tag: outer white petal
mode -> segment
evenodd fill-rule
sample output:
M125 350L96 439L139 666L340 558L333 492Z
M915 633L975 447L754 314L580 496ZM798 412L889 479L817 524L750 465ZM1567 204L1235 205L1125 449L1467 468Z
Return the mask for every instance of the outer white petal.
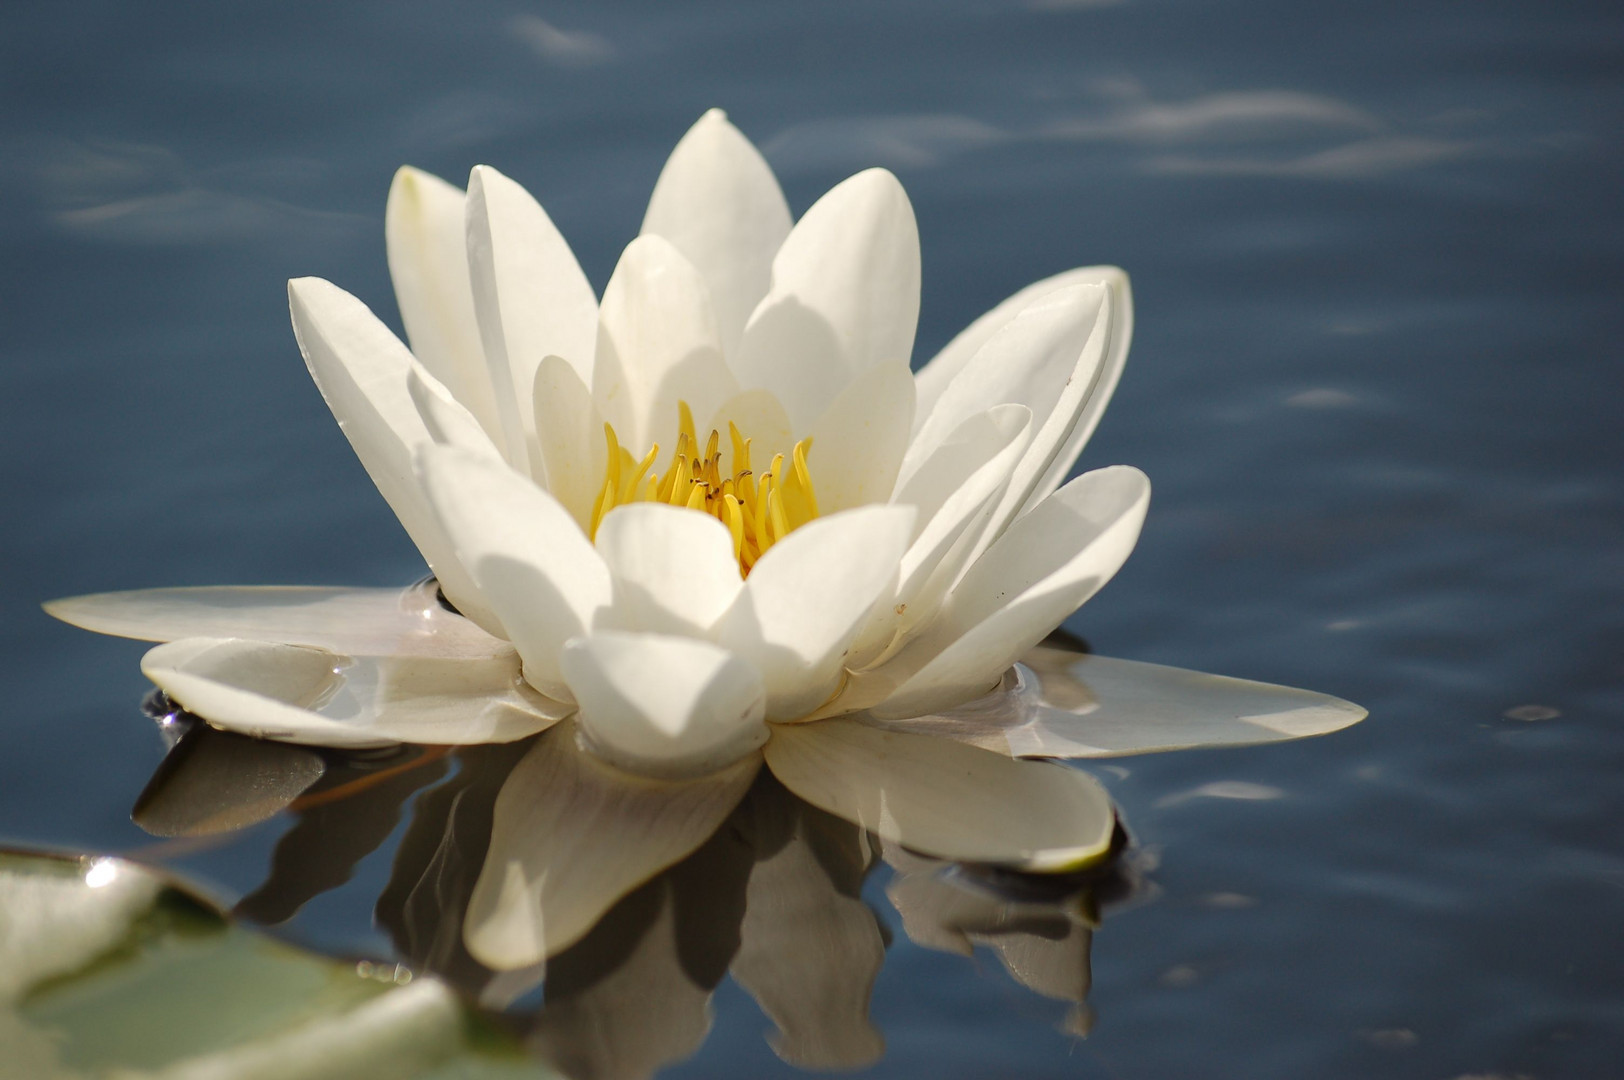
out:
M1050 293L1035 302L993 336L948 388L913 442L903 468L904 479L967 417L984 410L989 402L1016 402L1027 405L1033 412L1033 435L982 538L982 550L1002 533L1053 465L1097 380L1108 338L1108 294L1104 286L1075 285Z
M891 662L901 671L918 670L872 711L877 716L894 718L935 712L971 700L996 684L1006 669L1040 641L1111 578L1132 551L1149 504L1149 483L1144 474L1128 466L1115 466L1079 476L1014 524L968 571L935 621ZM915 669L924 656L932 659Z
M640 231L660 235L674 244L702 274L710 292L725 357L736 355L747 318L768 290L773 257L791 229L791 217L785 198L765 159L720 109L710 109L679 141L658 178Z
M809 431L813 441L808 460L821 510L825 513L888 501L896 484L897 474L908 446L914 400L914 381L905 362L882 360L852 378Z
M750 317L735 366L742 386L772 388L784 403L798 429L807 427L851 376L881 361L909 361L919 310L920 262L917 226L910 203L897 178L883 169L871 169L847 179L818 200L794 227L773 261L771 289Z
M1366 710L1353 703L1311 691L1041 646L1029 652L995 693L942 714L892 721L897 729L948 737L1014 756L1094 758L1202 747L1252 745L1320 735L1340 730L1366 717Z
M428 497L455 542L458 554L472 570L523 659L526 679L548 696L570 701L557 658L564 642L587 631L611 597L610 577L605 564L574 520L557 501L503 463L452 447L428 446L418 453L418 466Z
M610 569L614 587L613 609L605 616L616 628L702 637L731 605L743 584L728 528L713 516L659 503L635 503L616 508L603 518L594 543Z
M1035 871L1060 871L1087 864L1107 852L1115 822L1110 799L1090 776L1065 766L1044 762L1021 762L949 740L882 730L847 720L829 720L778 727L764 754L775 776L800 797L878 834L884 840L944 859L1008 864Z
M367 471L458 609L494 634L502 629L479 593L469 572L454 554L450 540L429 507L414 477L412 459L415 449L432 441L409 394L408 375L416 362L404 346L359 300L328 282L313 277L289 281L290 308L296 337L313 379Z
M700 846L729 814L751 784L760 762L753 756L711 776L689 781L661 781L622 772L577 748L573 722L546 734L512 772L496 802L492 834L483 870L469 900L463 938L471 953L485 965L504 971L533 964L579 940L618 898Z
M607 631L571 640L563 652L562 670L581 708L578 725L585 746L612 764L640 775L679 778L707 775L753 754L769 737L763 718L765 695L760 675L746 661L706 641L655 634Z
M675 246L658 235L643 235L626 247L606 288L599 316L592 386L594 400L625 446L637 457L657 441L670 457L677 433L679 401L687 401L696 418L709 416L739 388L722 357L721 344L703 277Z
M476 314L505 438L504 449L514 466L529 469L527 436L534 436L534 419L524 414L532 396L536 369L546 355L559 355L575 366L584 383L590 384L597 313L596 297L572 252L544 210L520 185L488 166L476 166L470 177L466 209L467 250Z
M1127 356L1133 329L1133 304L1127 275L1113 267L1101 268L1100 278L1110 291L1110 312L1107 345L1093 385L1071 422L1071 426L1047 470L1018 512L1025 513L1058 488L1068 475L1086 443L1097 427L1119 381Z
M408 390L427 431L437 444L459 447L484 456L502 459L502 452L473 414L451 395L448 389L435 380L431 374L420 366L412 369L408 377Z
M912 529L913 509L906 507L878 506L847 511L810 521L770 548L755 566L733 606L716 625L716 640L760 669L768 693L766 715L773 720L797 720L828 699L840 686L844 657L877 599L891 587Z
M389 267L407 336L415 356L476 418L489 435L500 440L501 430L475 313L467 259L464 190L412 167L402 167L395 175L386 203L385 232Z
M602 417L587 386L570 363L557 356L545 357L537 369L533 397L538 443L547 488L571 514L584 531L589 528L594 504L603 483L608 459Z
M155 647L142 659L142 672L182 706L220 728L251 736L312 745L355 748L399 743L456 744L514 741L546 728L568 712L567 707L541 697L524 684L515 654L481 659L353 656L311 647L240 639L188 638Z
M190 637L239 637L318 647L353 654L483 659L504 654L510 645L439 605L432 585L402 590L306 587L211 587L160 589L88 595L51 601L44 608L56 618L95 632L152 641L167 641Z
M916 534L902 560L894 603L877 607L847 667L858 668L883 659L882 652L895 639L899 644L912 628L929 620L937 611L951 584L956 581L1030 437L1030 411L1020 404L1004 404L967 419L893 497L896 504L916 507Z
M1127 355L1133 328L1133 311L1130 285L1127 274L1115 266L1092 266L1069 270L1026 286L978 318L962 331L916 373L918 388L918 410L915 417L915 431L922 426L947 387L992 336L1034 301L1061 288L1078 284L1109 285L1112 297L1112 340L1107 353L1106 367L1089 408L1089 414L1095 422L1109 400Z

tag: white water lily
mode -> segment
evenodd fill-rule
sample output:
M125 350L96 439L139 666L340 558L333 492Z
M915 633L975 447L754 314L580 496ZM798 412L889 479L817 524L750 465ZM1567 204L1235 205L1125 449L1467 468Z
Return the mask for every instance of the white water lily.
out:
M1334 730L1362 717L1358 707L1319 695L1092 657L1080 673L1014 666L1115 573L1134 546L1149 500L1146 476L1123 465L1065 478L1115 388L1128 349L1133 314L1126 275L1111 266L1074 269L1029 286L975 321L915 374L909 368L919 302L920 258L914 212L895 177L875 168L835 186L794 223L769 165L719 110L708 113L681 140L658 179L645 219L599 300L547 213L518 184L485 165L474 169L466 192L408 167L397 174L385 216L389 261L410 350L355 297L318 278L290 282L292 322L309 369L363 464L423 554L437 583L406 591L307 588L158 590L55 601L51 613L92 630L166 642L147 654L142 670L175 700L217 726L261 737L334 746L510 741L571 717L574 738L538 743L533 791L497 812L497 839L468 936L481 959L543 956L581 931L604 903L696 846L739 798L762 761L798 796L931 856L1057 870L1104 853L1114 824L1108 797L1085 773L1019 757L1099 756L1211 743L1263 742ZM563 923L559 893L591 896Z

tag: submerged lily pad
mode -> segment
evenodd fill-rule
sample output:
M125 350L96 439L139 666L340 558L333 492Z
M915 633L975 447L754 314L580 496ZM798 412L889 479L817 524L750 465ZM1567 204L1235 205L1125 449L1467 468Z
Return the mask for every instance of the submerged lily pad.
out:
M110 858L73 858L0 852L0 1079L77 1080L102 1077L325 1080L364 1075L370 1078L535 1077L538 1067L504 1034L465 1009L452 990L433 978L415 978L405 967L324 958L233 924L202 896L137 864Z

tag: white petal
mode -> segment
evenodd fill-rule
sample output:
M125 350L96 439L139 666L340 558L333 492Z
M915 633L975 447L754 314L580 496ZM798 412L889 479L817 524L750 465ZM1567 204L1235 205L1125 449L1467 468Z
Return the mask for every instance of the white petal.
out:
M475 417L489 435L500 439L501 430L475 313L467 259L464 190L412 167L403 167L395 174L386 205L385 228L388 263L407 337L415 356Z
M1075 285L1050 293L1036 301L994 335L944 393L911 445L902 470L905 479L964 419L985 409L990 402L1018 402L1033 410L1033 435L981 540L982 550L1002 533L1053 465L1096 381L1108 339L1108 292L1104 286Z
M1127 275L1113 267L1099 268L1100 279L1110 289L1110 311L1104 355L1093 384L1049 466L1018 512L1025 513L1058 488L1068 475L1086 443L1095 430L1118 384L1127 356L1133 329L1133 310L1131 293Z
M775 395L760 388L737 393L722 404L713 415L709 424L700 434L715 430L722 436L720 443L725 467L731 475L739 470L733 456L729 434L729 423L735 424L742 436L750 441L751 462L757 473L766 468L778 452L790 456L796 440L786 411Z
M1014 524L966 573L936 620L891 662L905 673L924 656L932 658L872 712L877 716L896 718L939 711L975 698L996 684L1006 670L1111 578L1132 551L1148 505L1149 483L1144 474L1130 467L1116 466L1079 476Z
M538 695L523 683L515 654L481 659L355 656L312 647L239 639L185 638L151 649L142 660L142 672L180 705L220 728L255 737L312 745L354 748L400 743L459 744L514 741L552 725L567 709Z
M807 427L851 377L880 361L909 361L919 310L920 268L918 232L911 205L896 178L884 169L871 169L843 181L814 204L794 227L773 261L771 289L750 317L735 367L742 386L774 389L799 430Z
M100 633L152 641L168 641L188 637L239 637L318 647L351 654L465 658L493 657L507 652L509 644L484 632L472 622L440 607L432 585L402 590L305 587L211 587L160 589L86 595L47 602L45 610L65 622Z
M587 386L570 363L557 356L545 357L537 369L533 397L538 443L547 489L563 504L584 531L589 528L594 505L604 481L608 456L602 418Z
M605 292L600 312L592 384L594 401L627 448L638 458L656 441L666 450L661 462L670 458L677 434L679 401L686 401L696 418L709 416L739 388L722 357L720 340L703 277L671 243L654 234L636 238L624 251Z
M574 723L565 723L543 737L512 772L497 799L486 861L469 901L463 938L471 953L485 965L504 971L536 963L577 941L618 898L700 846L725 819L749 787L760 763L754 756L711 776L689 781L664 781L625 774L576 747Z
M953 738L1014 756L1094 758L1202 747L1254 745L1327 734L1352 725L1368 715L1359 705L1315 692L1146 663L1089 655L1043 646L1029 652L1004 686L987 697L938 715L894 721L896 728Z
M392 333L357 299L328 282L313 277L289 281L290 308L296 337L312 377L366 470L459 610L493 633L501 633L501 625L491 613L418 487L413 471L412 453L432 441L409 394L408 376L416 361Z
M908 480L895 497L895 504L915 506L917 532L901 562L899 580L893 603L876 608L848 667L857 668L882 660L885 647L935 615L952 582L956 581L1030 437L1030 411L1020 404L1005 404L967 419Z
M1109 797L1090 776L1068 767L1046 762L1024 762L947 740L882 730L845 719L777 727L764 753L775 776L800 797L878 834L882 839L944 859L1008 864L1035 871L1062 871L1086 864L1107 853L1115 821Z
M570 701L557 661L563 642L586 631L612 595L608 569L577 524L554 498L502 463L451 447L428 446L419 453L418 466L430 501L454 540L458 554L473 573L524 660L525 678L549 697Z
M679 141L658 178L640 231L659 235L673 243L704 276L714 308L724 356L736 355L747 317L768 290L772 260L791 228L790 210L768 164L750 141L731 124L721 109L710 109Z
M449 391L421 367L414 367L408 377L409 394L430 436L437 444L455 446L489 457L502 459L502 452L472 413L453 397Z
M603 518L594 543L609 567L614 583L613 609L608 616L615 628L702 637L729 607L743 584L728 528L715 517L684 508L654 503L635 503L616 508Z
M878 506L846 511L809 522L769 549L755 566L733 606L716 625L717 640L761 670L768 696L766 715L773 720L796 720L824 702L839 688L844 657L877 599L892 585L912 528L913 510L905 507Z
M470 176L466 209L467 251L475 308L505 439L504 450L515 467L529 469L527 439L534 436L534 418L526 415L539 365L546 355L559 355L575 366L584 383L590 384L597 314L596 296L568 245L540 205L520 185L488 166L477 166Z
M1092 266L1072 269L1028 285L979 317L950 341L940 352L917 371L918 409L915 418L915 430L920 429L945 390L988 340L1034 301L1061 288L1078 284L1109 285L1112 293L1112 340L1106 364L1109 374L1102 377L1097 393L1100 399L1094 415L1103 410L1123 365L1130 344L1133 324L1131 292L1127 275L1115 266Z
M706 775L751 755L768 739L763 717L765 696L760 675L746 661L708 642L656 634L607 631L570 640L562 656L563 673L581 708L577 724L586 746L610 763L641 775L680 778Z
M826 513L889 501L908 444L914 400L914 385L911 373L904 362L881 360L852 379L809 430L813 441L808 460L821 512Z

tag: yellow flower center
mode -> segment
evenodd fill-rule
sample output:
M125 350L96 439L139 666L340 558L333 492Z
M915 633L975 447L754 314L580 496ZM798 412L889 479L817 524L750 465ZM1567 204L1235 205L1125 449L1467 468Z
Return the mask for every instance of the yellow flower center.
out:
M664 476L651 472L661 450L657 442L640 461L621 445L612 426L606 423L607 459L605 476L593 508L590 534L594 539L603 517L616 506L636 502L658 502L694 509L719 519L729 530L735 557L744 576L773 544L820 514L807 460L812 444L810 437L795 443L787 469L783 453L774 454L770 467L757 478L751 472L751 443L730 420L728 428L732 457L730 471L724 474L720 431L713 429L702 449L696 436L691 411L686 402L679 402L679 434L674 456Z

